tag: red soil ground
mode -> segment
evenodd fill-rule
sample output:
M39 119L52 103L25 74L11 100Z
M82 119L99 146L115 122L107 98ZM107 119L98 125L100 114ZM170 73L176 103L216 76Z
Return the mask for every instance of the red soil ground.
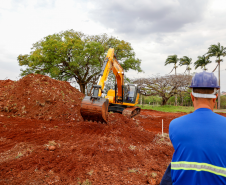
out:
M164 121L164 132L168 134L168 127L171 120L185 114L179 113L166 113L148 110L142 110L141 114L132 119L129 119L120 114L109 114L109 120L108 124L102 124L95 122L88 122L84 121L80 114L80 106L83 96L79 91L72 87L66 82L57 81L45 76L32 74L27 76L16 82L8 80L0 81L0 184L81 184L86 185L90 184L94 185L99 184L132 184L136 185L141 184L147 184L158 185L166 168L170 162L174 150L167 136L161 137L161 132L162 118Z

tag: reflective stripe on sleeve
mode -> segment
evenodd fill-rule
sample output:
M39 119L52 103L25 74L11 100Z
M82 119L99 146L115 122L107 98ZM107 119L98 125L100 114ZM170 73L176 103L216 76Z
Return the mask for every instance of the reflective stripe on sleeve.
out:
M191 162L179 161L181 162L171 162L171 169L174 170L189 170L200 171L204 171L212 173L218 175L226 177L226 168L215 166L207 163L203 163Z

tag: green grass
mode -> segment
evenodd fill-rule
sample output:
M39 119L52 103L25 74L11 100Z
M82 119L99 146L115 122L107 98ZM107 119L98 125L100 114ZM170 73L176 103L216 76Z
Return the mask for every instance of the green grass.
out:
M172 105L159 106L147 105L149 104L143 105L144 106L138 104L137 106L141 107L141 109L149 109L158 111L167 112L183 112L187 113L192 112L194 111L194 107L180 106L170 106Z

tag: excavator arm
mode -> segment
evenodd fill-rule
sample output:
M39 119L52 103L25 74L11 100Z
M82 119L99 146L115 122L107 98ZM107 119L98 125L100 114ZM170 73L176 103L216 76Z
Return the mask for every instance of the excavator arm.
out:
M99 75L98 85L100 89L99 88L98 96L100 97L105 86L105 82L106 82L110 71L112 70L116 78L116 79L118 86L118 95L121 96L122 96L122 86L124 83L124 74L123 69L120 64L117 60L115 55L114 54L114 49L112 48L111 47L108 51L107 55L103 63L103 65L101 71Z
M98 84L93 86L93 92L91 96L86 96L83 100L81 105L81 109L80 111L83 117L84 118L88 120L98 121L103 122L107 122L107 115L109 103L109 100L104 98L100 98L105 85L105 81L106 81L109 74L110 70L113 70L113 72L116 76L117 82L119 79L119 83L123 83L123 79L122 77L123 73L123 69L122 68L118 62L114 54L114 49L110 48L104 61L103 64L99 77Z

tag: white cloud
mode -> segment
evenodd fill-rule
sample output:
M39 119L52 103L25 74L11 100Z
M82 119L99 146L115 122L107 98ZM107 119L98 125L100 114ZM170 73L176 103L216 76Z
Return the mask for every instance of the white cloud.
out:
M42 1L37 0L31 1L26 0L20 1L10 0L8 1L4 1L4 3L0 3L0 15L1 13L0 22L1 28L0 41L1 39L0 46L1 66L5 65L5 62L7 62L7 67L14 66L18 69L17 55L22 54L29 54L31 50L32 44L33 44L49 34L58 33L58 32L73 29L77 31L81 31L88 34L99 34L107 30L102 26L97 24L93 21L88 18L85 11L82 8L82 3L78 1L69 0L65 1L58 0ZM15 74L19 76L20 71L19 70L15 73L15 71L11 72L8 70L8 75L6 75L5 68L1 67L0 78L4 80L5 76L11 77L15 80Z
M180 30L183 26L189 23L199 22L202 18L205 8L208 4L208 0L195 0L191 2L190 0L171 0L167 1L163 0L154 0L150 1L146 0L142 0L138 1L134 0L126 0L122 1L118 0L110 1L101 0L91 1L96 4L96 9L95 9L90 12L91 15L95 20L100 22L107 27L114 29L116 33L132 33L136 35L153 33L160 32L172 32Z

